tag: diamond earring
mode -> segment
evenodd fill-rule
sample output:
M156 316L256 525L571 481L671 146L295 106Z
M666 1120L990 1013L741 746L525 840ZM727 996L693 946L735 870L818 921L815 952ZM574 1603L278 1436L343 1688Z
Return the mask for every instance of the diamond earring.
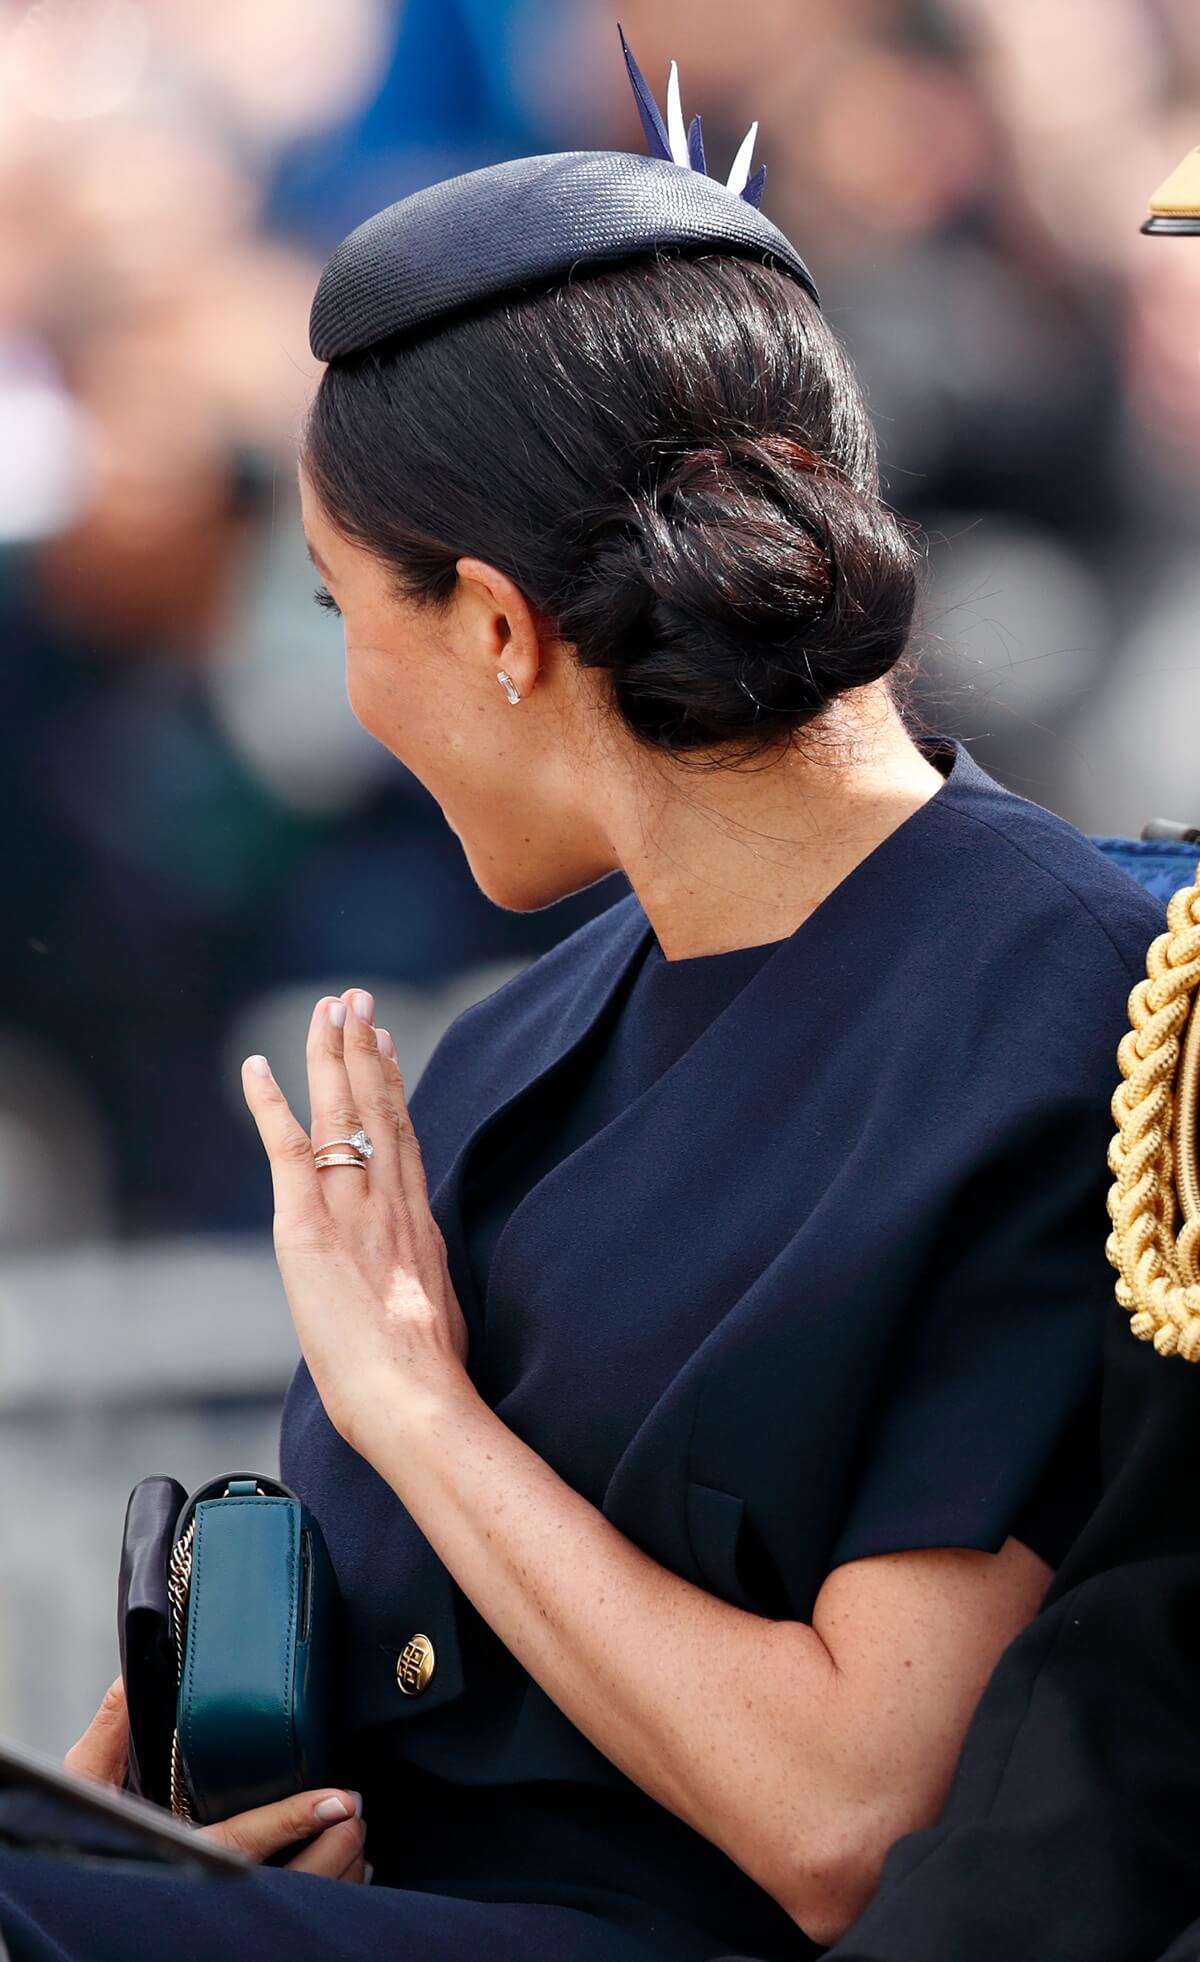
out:
M497 679L504 689L508 702L513 705L518 704L522 699L510 677L503 669L497 672Z

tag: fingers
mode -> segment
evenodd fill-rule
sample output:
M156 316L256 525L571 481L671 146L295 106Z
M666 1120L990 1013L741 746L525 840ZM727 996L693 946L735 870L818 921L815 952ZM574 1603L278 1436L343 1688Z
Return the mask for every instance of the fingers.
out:
M360 1126L361 1119L354 1101L347 1073L344 1052L344 1029L349 1013L347 1001L341 998L327 997L317 1002L311 1019L306 1050L312 1122L311 1142L314 1148L350 1135Z
M289 1869L361 1884L366 1879L365 1847L365 1827L361 1818L353 1818L347 1822L329 1827L315 1840L287 1863Z
M393 1113L403 1187L410 1206L419 1209L428 1206L428 1193L423 1158L408 1109L405 1087L392 1038L386 1030L378 1030L378 1047L380 1068Z
M276 1218L285 1225L317 1215L324 1204L309 1137L292 1112L264 1057L252 1056L242 1065L243 1092L270 1162Z
M257 1808L203 1829L207 1836L260 1864L272 1855L342 1824L357 1826L361 1823L361 1795L334 1788L321 1791L300 1793L267 1806Z
M376 1150L369 1172L354 1166L326 1168L321 1174L327 1199L337 1210L345 1200L353 1207L365 1193L369 1176L386 1185L397 1178L393 1112L382 1083L373 1023L374 1001L366 991L350 990L341 998L327 998L317 1003L310 1026L307 1054L312 1120L312 1143L315 1148L352 1135L361 1127L367 1131Z
M119 1788L123 1785L128 1764L128 1716L123 1681L119 1676L109 1687L93 1720L81 1737L67 1753L64 1760L65 1769L77 1775Z
M356 1110L375 1148L371 1164L371 1176L376 1184L392 1189L401 1183L402 1170L397 1109L385 1073L385 1060L373 1020L374 1004L371 996L362 990L350 990L341 998L347 1010L344 1029L340 1031L343 1063L352 1107Z
M327 997L315 1004L306 1049L312 1122L311 1134L296 1120L262 1056L249 1058L243 1066L243 1089L270 1161L277 1218L299 1219L330 1206L334 1217L365 1194L368 1180L418 1201L426 1201L424 1172L409 1117L394 1046L384 1031L383 1049L373 1022L374 1000L366 990L350 989L341 998ZM317 1171L313 1150L350 1135L365 1128L375 1149L369 1168L330 1167Z

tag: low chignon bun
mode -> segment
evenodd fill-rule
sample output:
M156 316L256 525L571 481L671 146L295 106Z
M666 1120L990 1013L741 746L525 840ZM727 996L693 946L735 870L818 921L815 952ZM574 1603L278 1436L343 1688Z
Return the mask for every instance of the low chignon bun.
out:
M916 553L907 529L881 499L874 435L852 367L808 290L780 269L720 252L662 257L599 270L468 313L417 339L398 339L329 364L305 431L305 468L334 522L393 568L405 590L436 603L454 591L457 559L471 554L505 570L586 667L611 673L613 707L639 741L671 753L724 746L763 747L817 719L840 695L886 676L906 650L916 601Z
M858 490L841 470L794 437L768 433L728 437L721 446L679 454L603 520L589 562L589 577L563 609L559 625L586 664L611 670L619 712L640 737L660 747L681 748L762 738L815 719L842 693L886 675L904 652L917 596L914 552L906 530L872 490Z

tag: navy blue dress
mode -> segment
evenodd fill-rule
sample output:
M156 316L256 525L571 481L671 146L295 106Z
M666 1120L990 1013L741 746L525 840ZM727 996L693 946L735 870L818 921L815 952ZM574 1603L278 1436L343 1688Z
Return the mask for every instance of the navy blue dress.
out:
M1055 1565L1096 1495L1096 1382L1113 1281L1104 1256L1109 1106L1127 1000L1162 909L1066 824L996 786L957 745L933 751L947 782L782 942L668 963L635 896L625 897L452 1025L411 1098L432 1198L470 1335L473 1380L507 1424L651 1558L749 1613L808 1620L825 1577L840 1564L895 1550L948 1546L995 1550L1015 1534ZM634 1787L559 1712L468 1603L390 1489L333 1433L302 1364L283 1412L282 1470L323 1523L348 1610L341 1780L363 1790L376 1886L357 1890L267 1870L240 1889L239 1946L266 1962L348 1962L360 1956L500 1962L803 1957L817 1953L781 1910L727 1859ZM221 1913L181 1880L41 1875L26 1858L0 1857L0 1927L24 1926L32 1958L117 1957L134 1916L143 1962L225 1953ZM417 1632L433 1642L437 1666L423 1693L401 1694L396 1664Z

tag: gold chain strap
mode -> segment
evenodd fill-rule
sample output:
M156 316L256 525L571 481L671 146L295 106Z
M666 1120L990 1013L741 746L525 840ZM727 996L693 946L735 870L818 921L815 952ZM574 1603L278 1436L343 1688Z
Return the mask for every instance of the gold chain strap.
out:
M194 1514L184 1534L173 1546L170 1558L168 1576L171 1630L175 1650L177 1689L182 1673L185 1634L192 1564L192 1551L196 1520ZM178 1727L173 1730L170 1770L170 1803L172 1814L191 1825L195 1823L183 1770Z
M1106 1244L1109 1261L1118 1271L1116 1299L1130 1314L1133 1335L1152 1343L1159 1354L1200 1362L1200 1178L1196 1158L1196 1128L1200 1102L1200 1018L1194 1010L1200 989L1200 867L1194 884L1175 893L1168 908L1167 930L1153 942L1147 958L1147 977L1136 985L1129 998L1130 1027L1117 1052L1122 1078L1111 1103L1117 1130L1107 1159L1114 1178L1107 1203L1113 1229Z

